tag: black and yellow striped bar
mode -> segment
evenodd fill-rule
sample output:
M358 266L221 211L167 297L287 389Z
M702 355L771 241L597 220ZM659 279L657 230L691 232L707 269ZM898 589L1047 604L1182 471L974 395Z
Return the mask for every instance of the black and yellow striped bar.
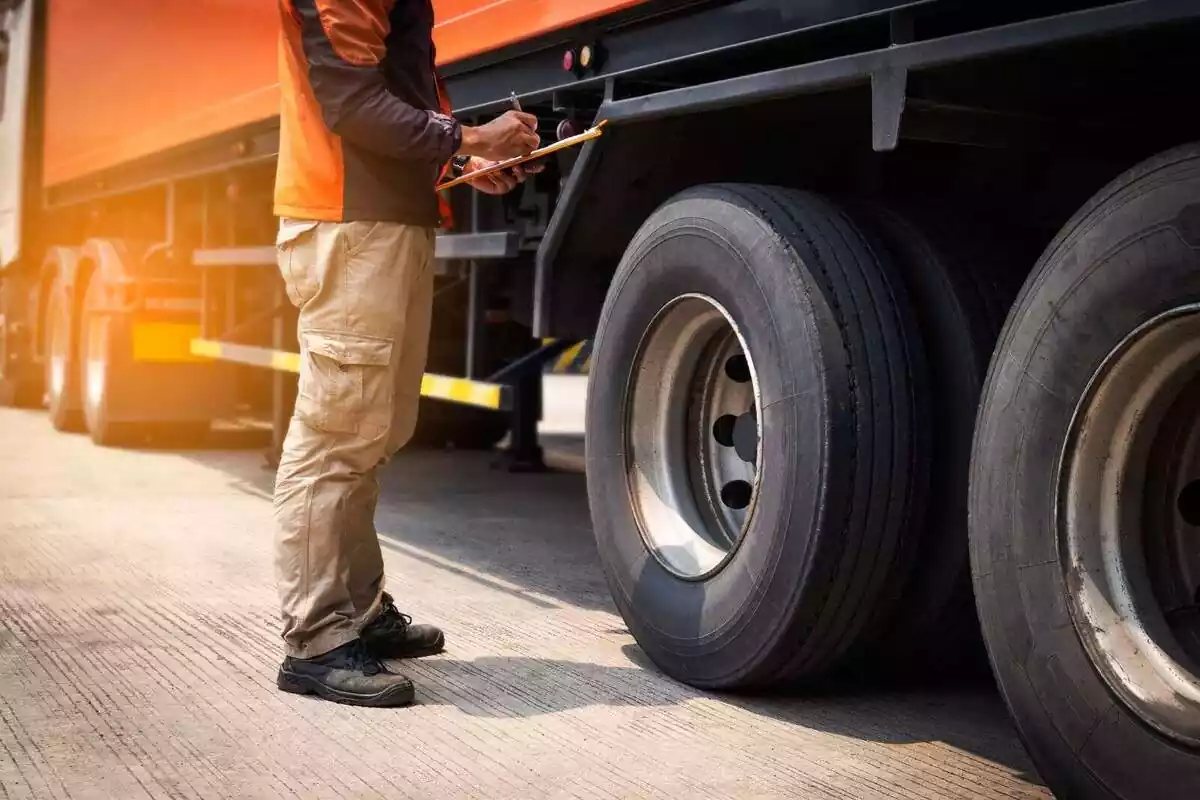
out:
M510 410L512 406L511 386L436 374L426 373L422 380L421 394L429 398L500 411ZM300 368L300 355L296 353L206 339L193 339L191 345L192 355L217 360L221 360L299 374Z
M552 361L548 361L544 370L545 374L568 375L587 375L590 371L592 356L593 341L589 339L575 343ZM552 344L556 339L543 339L543 345Z
M299 354L253 346L229 343L205 339L192 339L191 351L194 355L216 360L220 360L294 373L300 373L300 359Z

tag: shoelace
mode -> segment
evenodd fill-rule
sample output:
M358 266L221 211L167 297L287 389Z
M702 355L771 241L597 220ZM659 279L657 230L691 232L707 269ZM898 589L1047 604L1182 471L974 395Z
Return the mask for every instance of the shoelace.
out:
M390 596L385 594L380 619L382 625L386 627L389 632L403 636L413 622L412 617L397 610Z
M354 644L349 655L351 663L355 669L361 670L364 675L373 676L380 674L384 668L381 662L370 655L366 647L359 641Z

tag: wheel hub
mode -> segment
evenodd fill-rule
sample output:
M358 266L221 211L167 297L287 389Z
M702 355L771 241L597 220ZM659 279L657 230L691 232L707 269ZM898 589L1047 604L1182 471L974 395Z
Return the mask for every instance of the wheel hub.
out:
M646 546L667 569L683 579L702 579L721 569L739 545L753 511L759 479L759 399L757 378L743 338L731 315L711 297L686 294L661 309L641 342L627 390L625 448L631 500Z
M1187 306L1162 315L1142 326L1114 349L1094 377L1074 417L1061 464L1058 503L1059 539L1070 608L1078 633L1100 675L1129 708L1151 726L1181 742L1200 747L1200 306Z

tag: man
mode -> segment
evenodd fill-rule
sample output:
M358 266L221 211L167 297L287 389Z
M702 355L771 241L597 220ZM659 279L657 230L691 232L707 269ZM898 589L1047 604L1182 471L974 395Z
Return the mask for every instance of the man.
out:
M536 118L514 110L479 128L463 126L451 116L434 69L432 0L278 0L282 21L280 57L281 131L274 209L279 218L278 263L291 302L298 308L301 357L298 397L282 450L275 491L276 564L286 655L276 680L280 689L358 705L395 706L413 701L413 683L385 666L382 659L414 657L442 650L443 632L400 613L384 589L384 566L373 520L379 494L376 472L412 437L427 351L432 305L434 235L445 217L434 184L449 162L468 172L537 148ZM475 189L497 195L515 188L526 172L473 181Z

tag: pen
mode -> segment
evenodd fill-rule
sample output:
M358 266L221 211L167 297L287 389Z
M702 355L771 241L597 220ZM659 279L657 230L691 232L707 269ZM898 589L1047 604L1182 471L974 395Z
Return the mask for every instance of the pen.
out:
M521 104L514 90L510 90L510 104L513 110L520 112L523 111ZM514 167L508 171L513 172L517 169Z

